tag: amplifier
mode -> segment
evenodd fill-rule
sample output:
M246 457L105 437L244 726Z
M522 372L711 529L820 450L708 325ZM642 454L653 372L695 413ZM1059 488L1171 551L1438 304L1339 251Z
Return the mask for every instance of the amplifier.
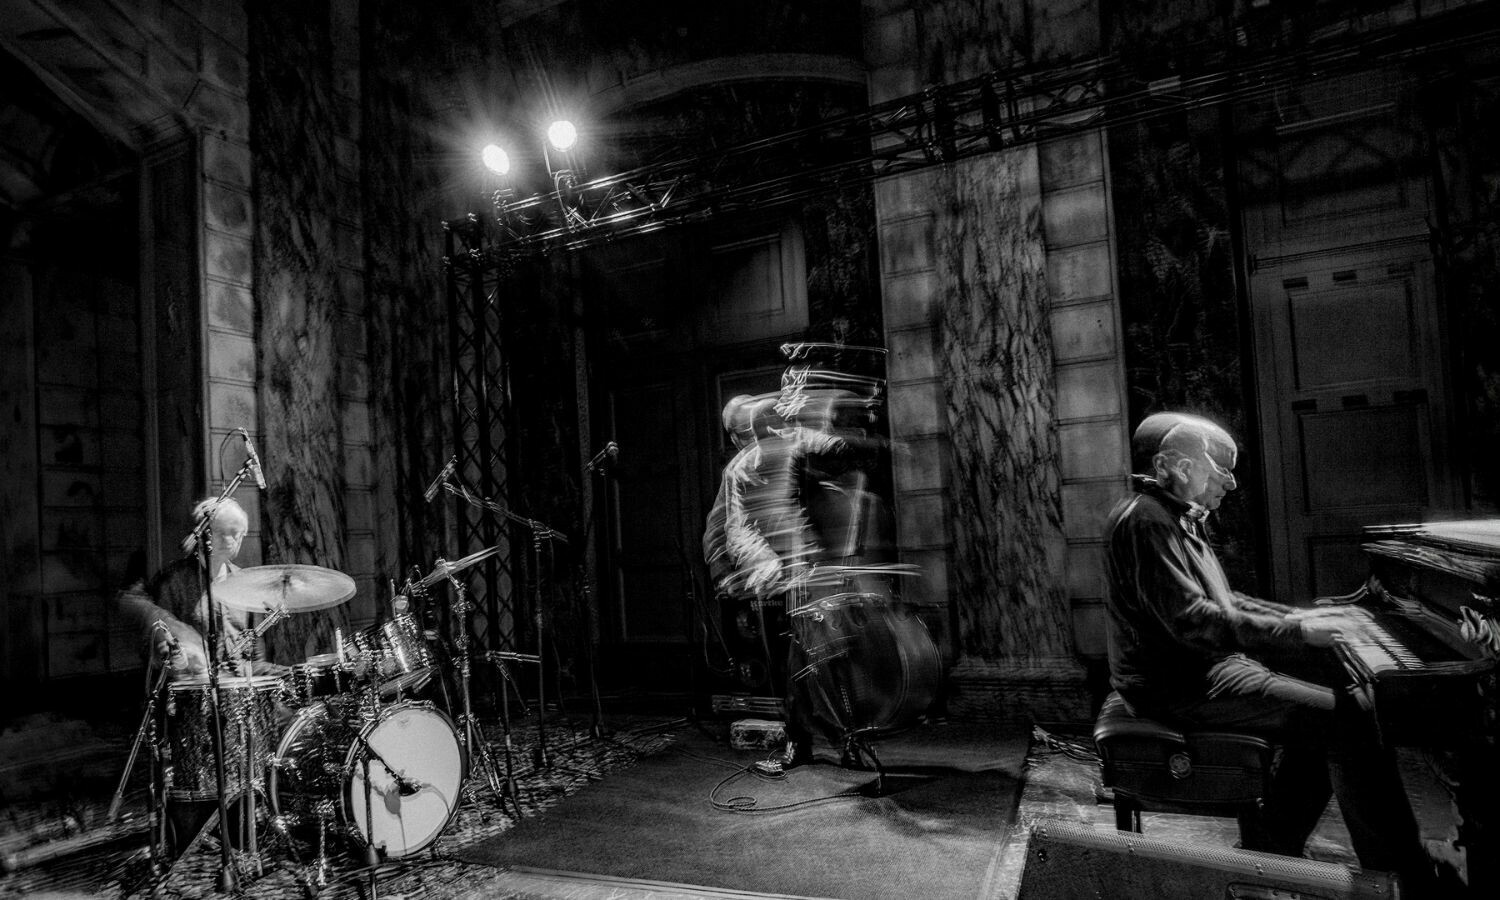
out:
M1032 824L1017 900L1075 900L1079 898L1111 898L1140 897L1155 900L1392 900L1398 896L1397 880L1392 874L1351 868L1344 865L1259 852L1154 839L1132 832L1096 829L1086 824L1048 819Z
M785 719L785 706L782 697L754 696L742 694L713 694L710 698L712 712L716 714L746 714L774 719Z

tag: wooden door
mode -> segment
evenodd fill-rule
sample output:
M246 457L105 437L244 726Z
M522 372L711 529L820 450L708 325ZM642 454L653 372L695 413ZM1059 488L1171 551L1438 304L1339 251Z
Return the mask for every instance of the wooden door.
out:
M1435 518L1452 514L1457 494L1449 460L1448 416L1451 403L1433 263L1427 243L1429 200L1423 133L1413 101L1398 72L1382 71L1298 85L1259 105L1237 109L1242 131L1240 174L1245 200L1244 213L1253 352L1274 587L1278 598L1295 603L1356 588L1369 569L1358 548L1361 527Z
M1430 261L1420 251L1399 256L1341 253L1255 273L1251 285L1262 399L1262 425L1267 466L1268 503L1278 595L1294 603L1355 588L1367 567L1357 546L1362 525L1419 521L1453 504L1447 463L1447 399Z
M779 344L800 335L807 322L806 279L800 230L780 220L696 233L676 232L669 237L637 239L596 254L590 261L595 296L606 328L591 348L595 438L619 444L619 461L610 480L600 571L605 678L657 690L695 690L694 660L704 657L704 630L718 631L703 618L718 616L705 575L701 538L725 454L719 421L725 391L776 383L781 364Z

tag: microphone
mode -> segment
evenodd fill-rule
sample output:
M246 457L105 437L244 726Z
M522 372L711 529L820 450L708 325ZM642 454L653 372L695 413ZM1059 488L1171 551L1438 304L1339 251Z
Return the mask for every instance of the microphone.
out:
M424 493L425 502L431 502L441 486L456 468L457 456L453 455L428 486Z
M619 446L615 441L610 441L587 463L586 470L590 472L600 471L617 461L619 453Z
M261 463L250 436L247 430L240 428L245 444L253 476L259 490L265 490L267 486L265 480Z

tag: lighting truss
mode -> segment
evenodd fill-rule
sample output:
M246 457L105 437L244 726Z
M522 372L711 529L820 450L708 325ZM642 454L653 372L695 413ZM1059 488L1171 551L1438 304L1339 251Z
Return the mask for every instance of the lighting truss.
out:
M1200 74L1147 81L1131 74L1115 60L1101 59L1056 67L997 71L960 83L938 86L809 127L691 158L672 160L519 199L497 192L493 199L498 232L486 260L582 248L620 237L731 213L797 201L850 186L1107 125L1111 127L1230 102L1263 98L1311 80L1421 58L1431 59L1498 40L1500 28L1465 29L1428 21L1293 51L1250 53Z
M503 313L497 298L504 279L486 260L486 228L475 215L461 221L445 223L445 238L450 360L455 407L453 444L457 459L455 475L466 486L486 498L508 503L512 425L509 372L506 362ZM501 552L478 563L469 579L469 593L475 608L471 623L472 636L487 650L505 651L518 649L518 623L525 620L509 601L525 593L516 591L520 564L512 529L504 528L499 512L449 496L457 517L458 557L500 544Z

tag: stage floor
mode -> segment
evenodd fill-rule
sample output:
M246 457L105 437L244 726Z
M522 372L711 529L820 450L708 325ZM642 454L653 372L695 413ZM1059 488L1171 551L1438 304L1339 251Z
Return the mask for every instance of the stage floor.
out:
M855 900L891 896L953 897L957 900L1011 900L1020 885L1028 826L1038 818L1059 817L1112 830L1114 812L1098 786L1096 766L1075 727L1009 734L977 723L933 722L876 745L889 776L886 797L855 796L873 775L839 768L831 748L820 748L816 765L791 770L782 782L763 781L742 770L764 754L730 751L724 738L728 722L690 722L682 718L642 716L608 718L606 739L592 737L586 721L547 717L547 767L532 765L539 740L533 716L516 724L511 737L520 815L478 783L434 844L375 870L375 892L382 898L585 900L686 900L700 898L815 897ZM0 768L0 853L15 870L0 877L0 897L111 898L146 895L143 763L124 794L122 823L111 827L103 822L128 752L130 734L42 717L0 734L9 764ZM239 895L256 900L309 897L311 847L302 844L303 864L263 826L261 876L241 878ZM216 897L221 854L214 836L205 834L156 883L158 897ZM1148 813L1143 826L1147 836L1229 848L1238 837L1233 820ZM1441 857L1450 837L1441 798L1413 761L1409 777L1432 852ZM318 898L368 897L370 880L356 853L334 853ZM1354 864L1347 836L1332 805L1307 851L1315 859ZM486 727L503 768L503 734Z

